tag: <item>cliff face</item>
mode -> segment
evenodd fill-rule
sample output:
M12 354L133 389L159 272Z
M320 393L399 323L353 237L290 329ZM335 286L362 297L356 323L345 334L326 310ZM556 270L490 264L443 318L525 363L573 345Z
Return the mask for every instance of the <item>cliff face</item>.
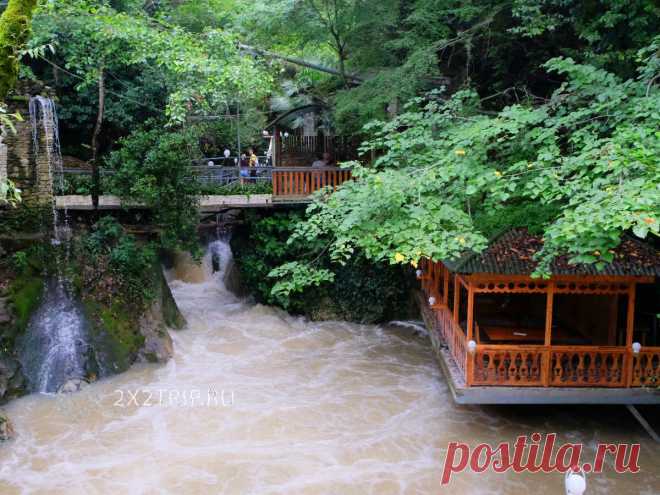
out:
M84 300L87 315L92 325L92 339L97 350L97 359L100 376L126 371L134 362L165 362L172 357L173 350L172 342L167 328L178 329L183 328L186 323L173 298L171 292L159 267L154 267L154 296L144 311L134 312L118 304L101 304L89 297Z

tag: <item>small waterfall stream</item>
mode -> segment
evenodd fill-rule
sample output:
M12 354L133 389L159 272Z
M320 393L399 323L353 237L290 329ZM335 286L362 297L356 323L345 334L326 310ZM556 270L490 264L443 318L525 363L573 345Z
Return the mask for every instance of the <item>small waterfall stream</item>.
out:
M52 279L47 285L42 303L37 311L32 317L23 340L21 359L23 370L33 391L48 393L56 392L66 383L71 380L83 380L86 374L87 352L89 348L87 341L87 323L80 304L71 295L65 283L57 279Z
M60 225L59 214L53 197L52 211L53 215L53 234L52 243L56 248L56 269L45 287L43 299L39 308L30 320L20 347L20 360L32 391L41 392L56 392L70 380L80 380L84 379L89 346L88 341L88 326L80 303L76 300L69 283L64 274L63 264L68 262L70 253L70 236L67 211L64 212L64 226ZM36 156L44 152L48 162L50 183L55 188L56 180L62 187L63 177L62 170L63 164L60 146L57 111L52 99L41 96L36 96L30 99L30 119L32 126L33 149ZM43 132L46 149L41 149L40 143Z

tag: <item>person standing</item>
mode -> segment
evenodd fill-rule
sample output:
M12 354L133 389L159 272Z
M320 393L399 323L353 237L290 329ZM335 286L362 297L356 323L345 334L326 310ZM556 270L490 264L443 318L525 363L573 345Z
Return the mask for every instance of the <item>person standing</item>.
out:
M253 148L249 148L248 151L249 166L250 172L250 177L256 178L256 168L258 165L258 158L256 154L255 153Z

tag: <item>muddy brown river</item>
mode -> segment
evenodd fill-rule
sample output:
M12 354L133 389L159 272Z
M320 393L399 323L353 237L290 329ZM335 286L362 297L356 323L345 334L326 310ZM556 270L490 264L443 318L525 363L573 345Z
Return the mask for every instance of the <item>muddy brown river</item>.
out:
M311 323L278 310L241 300L224 288L222 272L211 274L209 254L201 268L182 262L168 275L176 299L188 321L188 328L174 333L175 357L166 365L140 365L119 376L97 382L72 396L32 395L12 402L6 409L16 428L17 439L0 447L0 494L139 494L316 495L463 494L564 495L563 474L455 473L449 486L441 486L442 467L449 442L460 441L468 444L512 442L521 434L558 432L560 442L581 442L590 456L598 443L641 442L640 473L617 475L608 464L602 474L587 475L587 494L660 494L660 451L622 407L462 407L454 404L444 378L435 362L427 338L402 325L363 326L339 322ZM226 243L213 244L226 265L230 253Z

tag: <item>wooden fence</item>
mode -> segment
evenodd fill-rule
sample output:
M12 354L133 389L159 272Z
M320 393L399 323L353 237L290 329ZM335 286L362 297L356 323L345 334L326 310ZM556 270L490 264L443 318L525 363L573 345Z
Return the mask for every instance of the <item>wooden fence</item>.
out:
M336 167L320 167L316 168L304 167L277 167L272 170L273 196L307 196L325 187L330 187L334 190L345 182L352 179L352 173L350 169L344 169Z

